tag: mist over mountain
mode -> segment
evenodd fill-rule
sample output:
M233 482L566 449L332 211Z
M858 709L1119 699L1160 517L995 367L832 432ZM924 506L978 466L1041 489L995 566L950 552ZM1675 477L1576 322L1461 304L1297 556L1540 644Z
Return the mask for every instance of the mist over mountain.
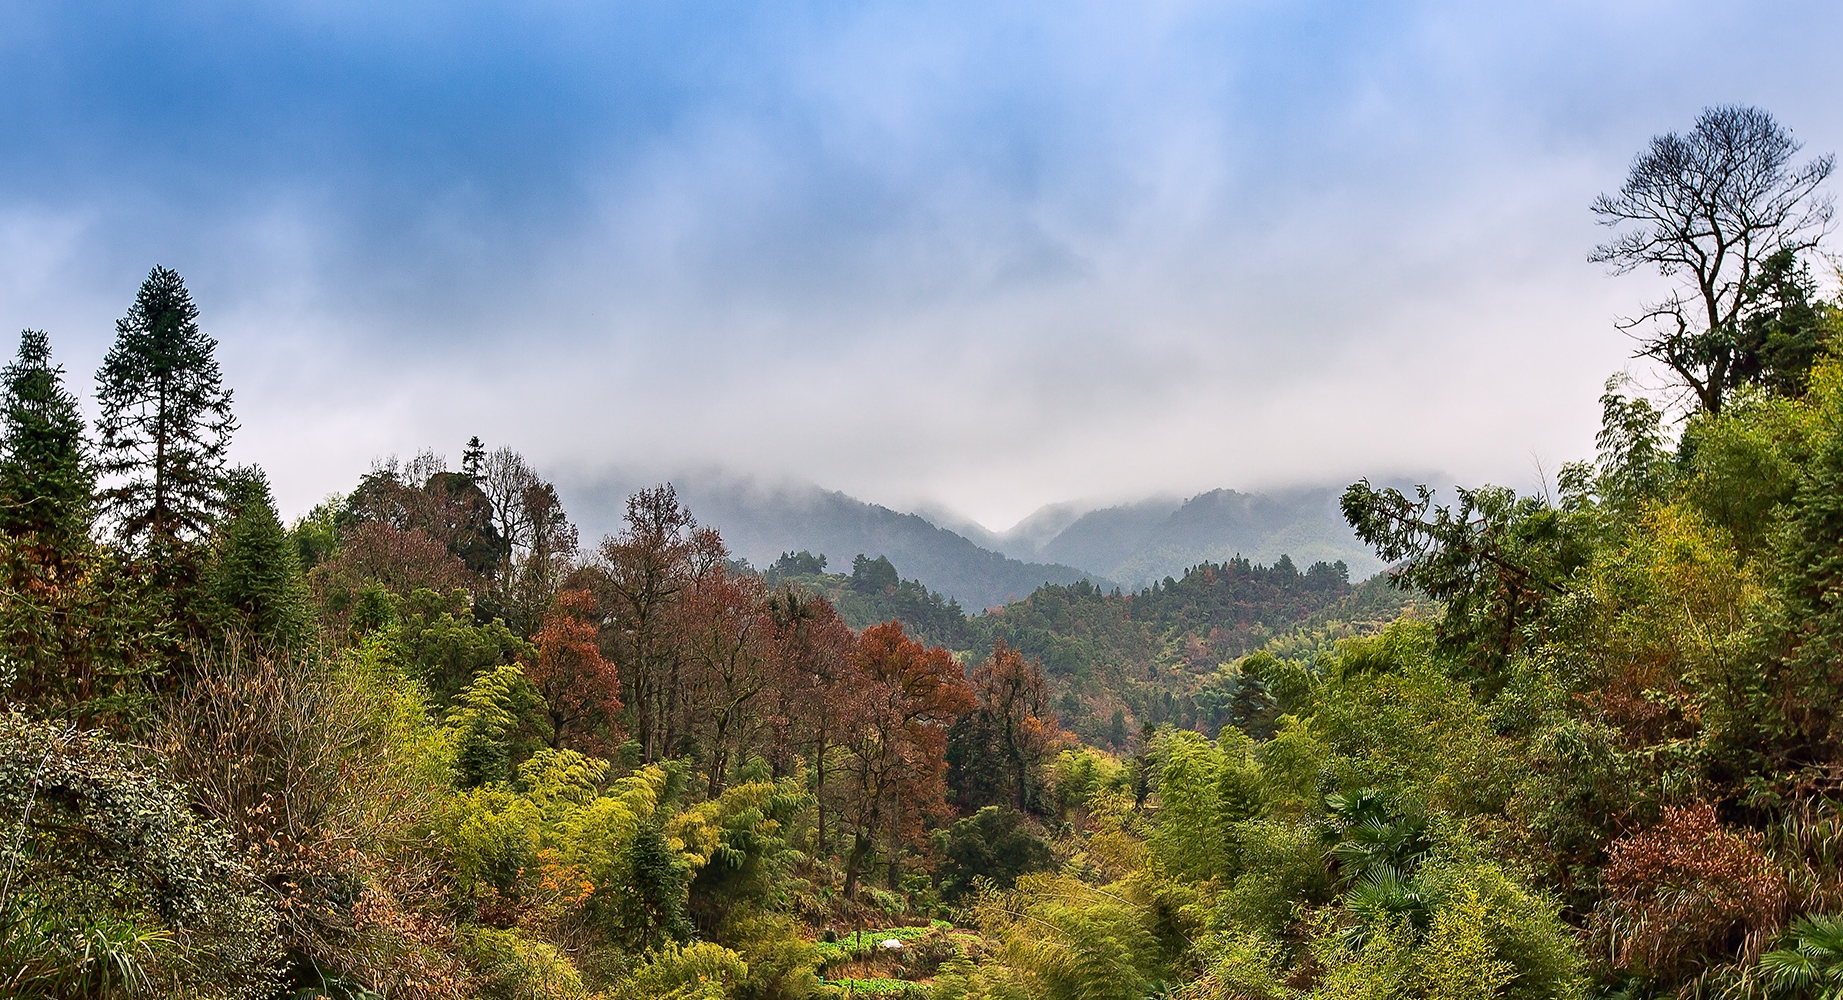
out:
M1343 487L1318 487L1259 494L1220 488L1191 497L1159 496L1104 507L1072 501L1045 505L1005 532L994 532L943 508L921 508L916 511L939 527L951 530L984 547L1021 561L1071 565L1136 589L1168 576L1182 577L1183 571L1204 562L1221 562L1238 555L1268 565L1284 554L1302 567L1318 561L1345 561L1353 580L1365 579L1384 566L1350 530L1337 505Z
M805 550L827 558L828 570L848 572L855 555L887 556L904 579L918 579L975 612L1026 596L1045 583L1067 584L1086 579L1111 589L1113 582L1101 575L1070 566L1019 560L980 545L917 514L899 512L804 482L765 482L715 471L671 477L679 496L701 523L719 528L732 553L764 569L784 552ZM586 543L620 530L627 495L656 481L618 473L575 484L562 483Z
M1005 550L1009 555L1075 565L1134 587L1172 576L1205 561L1221 562L1238 555L1260 564L1270 564L1285 554L1301 567L1320 561L1346 563L1352 580L1361 580L1383 569L1383 564L1351 531L1338 508L1341 486L1248 494L1221 488L1183 500L1156 498L1089 511L1039 546L1011 545Z
M1047 505L1004 532L992 531L947 508L923 506L906 513L800 481L770 481L706 469L669 478L700 522L720 528L733 554L764 568L784 552L804 550L826 556L832 572L848 571L855 555L888 556L903 578L919 580L974 612L1024 597L1046 582L1062 584L1086 579L1104 587L1138 588L1205 562L1222 562L1238 555L1265 565L1286 554L1299 566L1343 560L1353 581L1379 572L1383 564L1350 532L1337 507L1340 488L1328 487L1264 493L1218 489L1186 499L1164 496L1104 507L1073 501ZM655 481L626 471L562 485L587 542L619 530L626 496Z

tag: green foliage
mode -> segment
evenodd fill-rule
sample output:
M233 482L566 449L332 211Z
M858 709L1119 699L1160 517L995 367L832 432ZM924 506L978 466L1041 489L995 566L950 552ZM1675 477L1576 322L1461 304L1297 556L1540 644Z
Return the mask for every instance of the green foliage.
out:
M690 912L700 930L747 954L734 938L732 922L753 920L759 928L758 914L784 911L789 901L793 867L805 858L794 842L808 832L803 824L814 801L801 780L788 778L777 781L752 781L730 786L717 798L686 809L668 823L667 831L698 867L689 888Z
M897 570L886 556L878 556L874 560L860 553L854 560L850 580L853 589L866 594L875 594L897 586L900 582Z
M84 422L76 396L64 388L62 367L52 365L46 334L41 331L23 330L17 358L0 373L0 489L0 530L11 536L33 536L56 564L88 548L94 505L95 476L84 437Z
M748 977L749 969L745 960L735 952L712 943L697 943L684 946L669 942L652 953L613 993L614 1000L731 1000Z
M827 563L826 555L815 555L805 549L797 553L791 552L783 552L767 572L771 585L784 578L798 576L815 576L823 574Z
M1024 826L1022 815L1006 807L987 806L936 835L937 848L942 857L938 872L943 900L953 903L975 890L975 880L986 880L999 889L1009 889L1018 876L1050 868L1052 857L1049 845Z
M225 630L243 637L263 648L284 652L308 641L313 628L308 589L299 567L296 546L290 542L275 509L265 474L255 467L235 469L226 477L225 494L228 517L218 525L207 585L213 604L212 614Z
M472 682L457 695L447 713L447 724L454 733L455 761L458 783L463 789L510 779L513 766L544 746L543 729L547 722L542 700L515 662L481 669Z
M733 994L740 1000L801 1000L811 995L817 981L815 972L821 961L819 950L813 943L801 939L800 929L791 917L776 914L758 913L752 916L731 918L724 940L746 961L747 973Z
M277 986L276 918L244 857L220 826L195 818L182 790L137 763L128 749L99 734L58 728L10 714L0 716L0 814L9 818L7 842L0 844L0 970L10 995L29 997L108 997L130 989L194 990L227 996L265 997Z
M475 969L474 989L479 1000L588 1000L590 993L585 989L581 977L565 955L554 945L530 938L517 931L473 927L461 936L461 945L470 965Z
M1768 984L1778 995L1812 997L1816 1000L1836 1000L1843 995L1843 917L1813 914L1801 917L1788 928L1783 946L1760 956L1759 969Z
M511 631L502 620L495 619L484 624L477 623L470 610L470 599L463 590L444 594L420 587L407 596L391 617L396 623L397 644L407 671L428 687L438 704L446 704L482 672L514 663L531 662L536 654L532 646ZM361 610L365 598L361 595L361 609L355 609L352 617L355 625L369 617Z
M1365 479L1347 489L1342 500L1343 511L1358 535L1374 546L1383 560L1404 564L1392 572L1392 583L1424 593L1446 605L1439 629L1440 643L1476 673L1495 674L1523 647L1522 627L1542 612L1552 598L1565 592L1563 583L1590 553L1575 518L1537 497L1521 497L1501 486L1458 491L1458 507L1435 504L1432 490L1420 486L1413 501L1394 489L1374 490Z
M148 275L127 315L116 324L116 339L97 374L99 470L119 483L102 494L122 540L133 548L155 543L163 549L206 532L221 510L220 475L234 424L230 391L224 388L215 354L216 342L199 331L198 311L178 273L156 266Z
M346 505L347 499L344 495L335 493L327 497L295 521L289 528L289 535L296 547L299 564L304 570L309 570L337 555L339 547L339 513Z
M982 932L1000 942L999 951L1005 964L1022 975L1031 994L1053 1000L1138 1000L1167 973L1169 957L1154 930L1154 915L1148 907L1110 892L1101 892L1061 876L1041 874L1019 877L1014 891L990 893L977 906Z

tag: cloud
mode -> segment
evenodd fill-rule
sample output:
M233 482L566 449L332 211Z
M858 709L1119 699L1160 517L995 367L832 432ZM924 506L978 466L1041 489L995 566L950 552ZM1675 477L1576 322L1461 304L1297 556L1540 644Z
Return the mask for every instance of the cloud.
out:
M0 167L0 318L48 329L73 372L91 371L140 276L157 260L188 275L238 393L240 459L263 462L292 510L352 481L373 455L485 436L559 470L709 465L810 479L884 502L943 502L998 527L1049 500L1342 479L1437 467L1459 480L1530 481L1532 451L1558 462L1590 449L1598 385L1628 354L1608 320L1651 291L1646 278L1607 279L1583 260L1600 236L1584 208L1652 133L1685 126L1705 103L1751 100L1773 109L1818 151L1843 145L1826 69L1841 15L1829 5L1567 4L1505 10L1458 3L869 4L845 6L555 2L523 5L189 4L101 16L49 4L15 4L0 46L0 123L15 140Z

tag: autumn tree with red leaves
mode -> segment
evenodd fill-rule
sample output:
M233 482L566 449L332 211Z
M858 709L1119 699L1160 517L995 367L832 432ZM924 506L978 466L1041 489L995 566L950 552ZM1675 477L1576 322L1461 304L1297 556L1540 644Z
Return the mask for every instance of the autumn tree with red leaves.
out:
M920 834L924 818L946 814L945 751L947 728L974 704L974 695L960 668L945 649L926 646L905 634L900 623L892 621L864 630L852 660L856 672L839 702L846 717L839 733L840 823L852 838L846 857L844 894L854 900L859 880L880 840L900 842Z
M990 735L990 750L995 752L1009 794L1019 812L1030 812L1037 804L1042 767L1063 738L1052 712L1049 689L1039 665L1000 639L995 641L991 655L973 671L972 681L977 703L978 729Z
M622 707L619 676L615 667L601 653L595 598L589 591L574 590L561 593L533 639L538 655L525 671L529 680L544 697L553 732L552 745L558 749L568 745L578 749L604 750L615 730L615 717Z

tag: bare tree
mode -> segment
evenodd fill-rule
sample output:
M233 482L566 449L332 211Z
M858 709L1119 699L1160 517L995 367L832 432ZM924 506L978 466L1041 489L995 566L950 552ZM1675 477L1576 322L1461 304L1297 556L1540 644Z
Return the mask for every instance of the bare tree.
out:
M517 452L505 446L483 455L480 465L478 481L493 507L502 537L507 547L506 560L510 561L527 554L533 543L533 527L526 509L527 491L542 482L523 457Z
M1605 226L1636 226L1596 249L1589 259L1621 275L1649 265L1683 283L1669 298L1620 323L1640 344L1636 355L1665 364L1709 413L1719 412L1725 391L1733 386L1733 368L1743 320L1764 291L1760 276L1765 261L1777 253L1799 254L1814 248L1826 233L1833 214L1832 200L1817 190L1834 168L1834 155L1827 154L1794 168L1791 161L1801 147L1769 113L1753 107L1728 106L1706 109L1688 134L1657 136L1635 161L1618 195L1601 195L1591 208Z

